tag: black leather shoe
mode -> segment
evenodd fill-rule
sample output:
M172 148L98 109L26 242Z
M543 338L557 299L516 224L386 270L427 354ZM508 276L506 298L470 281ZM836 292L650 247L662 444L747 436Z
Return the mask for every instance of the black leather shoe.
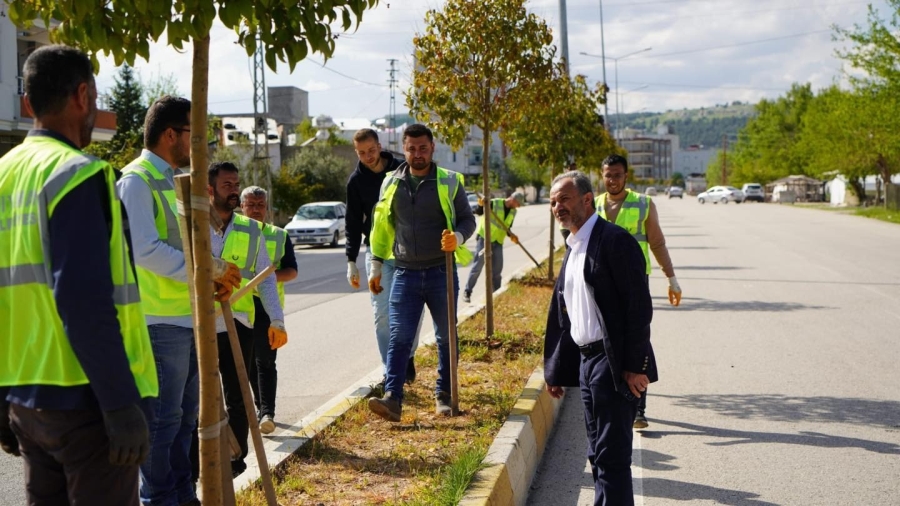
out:
M414 362L414 357L410 357L407 368L406 374L406 378L405 383L407 384L411 384L415 381L416 377L416 370Z
M401 418L401 406L399 401L393 398L391 392L387 392L382 399L374 398L370 398L368 402L368 407L372 412L386 420L393 422L399 422Z
M435 396L435 400L436 404L435 413L440 416L450 417L452 414L451 400L451 396L449 393L441 392Z

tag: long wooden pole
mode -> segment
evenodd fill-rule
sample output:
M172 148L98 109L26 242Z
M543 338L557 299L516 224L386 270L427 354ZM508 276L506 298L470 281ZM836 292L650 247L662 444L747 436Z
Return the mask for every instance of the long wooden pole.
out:
M277 506L277 501L271 475L267 461L264 445L260 431L247 371L237 333L230 301L223 301L221 305L229 339L230 345L239 382L244 405L248 417L251 436L260 470L260 474L268 505Z
M275 264L269 264L271 265L258 274L244 286L239 289L238 291L233 293L229 299L229 302L235 302L250 292L276 270ZM223 308L220 306L215 309L216 318L223 313Z
M454 278L454 253L450 252L445 252L446 277L448 308L448 334L450 361L451 403L451 416L457 416L459 411L458 396L458 387L457 366L458 362L456 308Z
M219 406L221 399L214 311L211 246L209 226L209 211L207 163L207 128L209 53L210 39L208 35L193 39L192 85L191 94L191 152L190 199L183 204L192 208L192 234L193 274L194 326L198 357L200 398L199 430L203 431L219 424ZM223 502L220 443L218 436L200 438L200 485L204 504L208 506L220 506Z
M504 230L507 235L511 235L511 231L506 225L504 221L500 219L498 215L494 211L491 205L489 203L486 207L497 224ZM540 264L520 242L515 243L520 247L540 270ZM484 201L484 199L476 191L476 196Z

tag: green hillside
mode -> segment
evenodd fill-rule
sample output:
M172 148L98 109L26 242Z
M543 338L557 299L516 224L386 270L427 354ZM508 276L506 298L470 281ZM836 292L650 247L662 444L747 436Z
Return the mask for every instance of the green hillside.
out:
M725 104L695 109L670 110L662 113L656 112L646 112L626 114L621 115L621 121L624 127L643 129L649 133L655 133L658 126L662 124L669 125L680 138L680 143L682 148L692 145L715 146L721 145L723 135L727 135L730 141L734 140L738 132L755 113L754 105L735 102L729 105ZM615 126L615 116L611 113L610 123Z

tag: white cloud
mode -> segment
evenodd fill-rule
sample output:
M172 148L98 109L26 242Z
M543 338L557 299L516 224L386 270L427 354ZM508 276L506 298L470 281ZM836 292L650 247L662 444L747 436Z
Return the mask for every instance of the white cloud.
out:
M794 82L812 82L815 89L825 86L840 78L842 63L833 52L844 44L832 42L828 30L832 24L847 26L865 21L867 1L831 0L699 0L608 0L604 4L605 54L616 58L649 46L652 51L619 61L619 83L621 91L650 83L648 88L623 95L626 110L662 110L706 106L738 100L753 101L782 94ZM424 25L424 12L444 3L438 0L383 0L377 8L366 13L358 31L340 35L335 53L325 69L313 61L322 62L321 55L311 55L312 61L301 62L290 75L286 65L280 65L276 74L267 69L266 83L275 86L295 85L310 91L311 114L326 113L336 117L351 117L358 114L374 117L386 113L389 105L387 82L388 58L398 58L401 84L397 97L398 110L405 110L404 94L411 71L412 38ZM235 34L219 25L212 34L210 74L210 110L220 113L252 111L252 67L244 49L234 44ZM570 60L573 70L597 81L603 77L599 60L578 53L600 53L599 0L567 0ZM159 45L152 45L150 63L139 61L137 66L142 76L173 73L183 94L188 94L191 86L191 48L181 53ZM544 18L558 39L559 0L532 0L527 6ZM101 89L111 86L115 68L104 60L98 84ZM824 32L751 44L746 43L820 30ZM607 58L607 81L614 83L614 63ZM883 0L876 0L874 5L889 14Z

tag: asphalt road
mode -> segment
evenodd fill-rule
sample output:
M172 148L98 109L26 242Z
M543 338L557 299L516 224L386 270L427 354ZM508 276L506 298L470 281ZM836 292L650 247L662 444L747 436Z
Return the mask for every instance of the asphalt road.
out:
M278 359L279 377L276 423L280 428L287 428L369 373L381 363L374 334L373 319L368 291L364 288L354 291L346 281L346 260L342 240L340 248L296 247L299 271L296 279L286 285L285 321L289 336L289 344L280 350ZM545 204L520 208L513 229L535 258L548 253L549 207ZM0 505L19 505L25 503L21 461L0 452ZM504 251L504 273L511 274L531 263L519 247L507 242ZM473 302L484 301L483 274L473 293ZM422 337L433 334L430 318L426 316L422 330ZM460 283L465 283L470 267L459 268ZM364 250L357 261L361 274L365 275ZM466 244L474 251L475 241L473 237ZM556 244L561 244L561 238L557 233ZM461 307L467 306L459 297Z
M700 205L688 196L684 201L656 199L668 244L685 297L678 309L667 305L665 278L657 268L650 277L655 309L652 338L660 369L660 382L651 386L647 415L651 426L635 439L633 469L637 504L818 505L900 505L900 394L897 389L900 328L900 226L826 211L768 204ZM567 395L562 419L538 472L529 505L592 505L593 485L585 459L583 416L577 390Z

